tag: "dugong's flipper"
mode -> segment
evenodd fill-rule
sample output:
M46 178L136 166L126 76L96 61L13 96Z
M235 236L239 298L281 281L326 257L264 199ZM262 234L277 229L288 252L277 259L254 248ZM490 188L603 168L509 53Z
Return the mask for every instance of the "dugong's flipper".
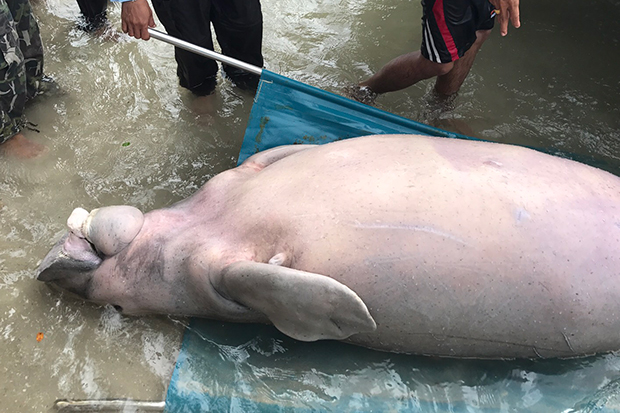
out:
M121 205L123 206L111 206L94 209L89 213L85 210L81 208L76 208L68 219L67 224L71 232L80 238L84 238L91 242L97 249L100 252L107 256L111 256L115 255L126 247L136 236L142 228L144 221L144 216L140 210L131 206Z
M265 314L276 327L286 335L302 341L313 341L321 339L344 339L354 334L375 331L376 324L364 303L357 294L346 286L331 278L322 275L279 266L249 261L240 261L226 267L218 280L213 280L215 288L222 294L243 305Z

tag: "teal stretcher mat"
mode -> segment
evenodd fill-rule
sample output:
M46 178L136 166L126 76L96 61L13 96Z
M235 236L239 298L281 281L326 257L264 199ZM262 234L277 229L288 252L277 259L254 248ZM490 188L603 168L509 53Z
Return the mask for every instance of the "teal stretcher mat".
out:
M374 134L419 134L445 137L475 139L466 136L442 130L383 111L290 79L268 71L263 70L259 86L250 115L239 157L239 164L254 153L280 145L305 143L320 144L352 137Z
M284 412L298 413L323 412L437 412L448 413L549 412L583 413L600 412L620 412L620 381L614 356L602 356L576 360L490 361L445 359L384 353L333 341L300 342L283 335L272 326L249 324L232 324L194 318L186 332L166 400L166 412L207 412L261 413Z

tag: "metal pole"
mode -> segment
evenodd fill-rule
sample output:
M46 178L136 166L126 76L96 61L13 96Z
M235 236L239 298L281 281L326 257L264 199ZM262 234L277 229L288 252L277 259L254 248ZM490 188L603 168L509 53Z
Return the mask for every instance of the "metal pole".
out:
M153 412L163 412L165 407L165 402L144 401L121 399L97 400L57 400L54 404L54 408L60 412L108 412L112 411L116 412L125 411L125 409Z
M221 54L205 48L200 47L180 39L178 39L160 31L149 28L147 29L151 37L173 45L180 48L200 55L241 69L260 76L262 73L262 68L241 61Z

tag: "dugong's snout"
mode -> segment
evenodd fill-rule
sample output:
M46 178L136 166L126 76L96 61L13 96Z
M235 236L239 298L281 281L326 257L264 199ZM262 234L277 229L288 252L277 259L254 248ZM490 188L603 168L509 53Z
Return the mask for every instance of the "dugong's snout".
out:
M89 299L92 279L93 279L94 271L101 265L102 259L97 253L89 242L69 232L58 241L42 261L37 271L37 279L65 291L75 294L84 299Z
M90 212L80 208L75 208L66 222L69 230L44 258L38 269L38 280L43 281L53 286L77 295L84 299L91 300L93 275L105 258L113 256L117 254L129 245L140 231L144 222L144 217L141 211L131 206L120 205L98 208Z

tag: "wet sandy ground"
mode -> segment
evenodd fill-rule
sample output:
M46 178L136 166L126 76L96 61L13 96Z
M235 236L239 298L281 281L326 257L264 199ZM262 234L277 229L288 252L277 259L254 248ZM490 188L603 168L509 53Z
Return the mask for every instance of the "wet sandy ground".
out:
M214 113L206 115L195 112L191 96L177 86L172 47L155 41L139 42L123 37L115 43L76 30L78 7L72 0L50 0L35 6L46 50L46 72L55 78L62 91L38 98L27 110L27 116L41 132L25 131L28 136L50 148L46 156L26 163L4 158L0 160L0 309L0 412L46 412L57 398L124 398L162 400L176 359L185 321L165 317L125 318L110 309L79 302L50 290L34 280L37 263L61 234L71 209L80 206L89 209L108 204L132 204L145 211L167 205L190 195L211 176L235 164L252 98L223 81L219 83ZM522 4L523 27L502 38L496 32L483 48L471 74L450 110L441 113L429 103L430 82L423 82L407 90L380 97L377 106L403 116L489 140L522 144L570 153L613 172L620 173L620 86L617 73L620 36L620 3L616 0L597 0L586 4L573 0L561 3L546 0ZM420 8L417 2L389 1L265 1L265 57L269 70L336 93L375 71L391 58L420 47ZM602 360L599 371L614 371L619 359L612 355ZM120 9L110 6L110 19L118 27Z

